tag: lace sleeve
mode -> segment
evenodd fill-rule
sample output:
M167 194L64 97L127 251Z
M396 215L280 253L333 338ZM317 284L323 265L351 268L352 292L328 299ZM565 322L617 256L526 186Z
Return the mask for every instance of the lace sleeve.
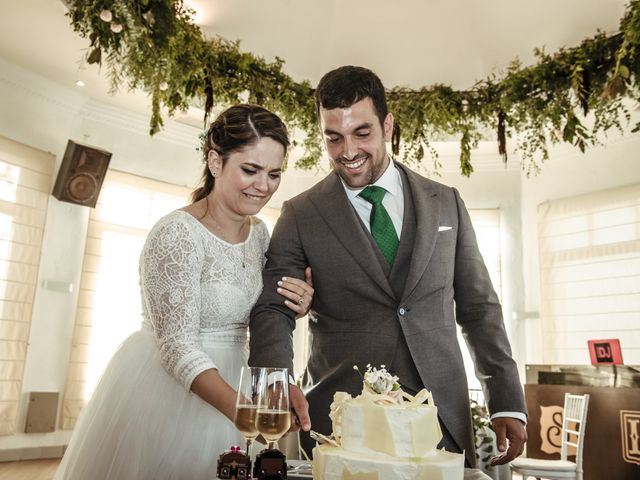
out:
M261 251L262 255L262 267L263 269L266 263L266 258L265 254L268 248L269 244L270 238L268 230L266 226L263 221L258 219L257 229L260 240Z
M203 371L216 366L208 355L200 349L199 336L201 295L200 281L204 255L202 246L196 239L186 223L176 218L158 224L150 233L142 253L140 264L140 276L142 297L146 312L155 334L164 368L188 390L196 376Z

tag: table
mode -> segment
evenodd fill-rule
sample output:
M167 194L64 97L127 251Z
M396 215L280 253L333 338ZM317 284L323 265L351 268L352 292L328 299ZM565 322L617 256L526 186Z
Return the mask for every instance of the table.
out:
M310 469L309 462L298 460L287 460L289 467L293 467L298 469L298 471L293 470L288 472L288 479L293 480L308 480L313 478L310 473ZM464 468L464 476L463 480L491 480L491 478L478 469L472 469Z

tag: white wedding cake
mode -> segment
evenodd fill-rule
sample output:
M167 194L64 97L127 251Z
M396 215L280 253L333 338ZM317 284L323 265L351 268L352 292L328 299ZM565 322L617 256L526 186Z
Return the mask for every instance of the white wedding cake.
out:
M442 436L437 417L437 409L429 392L423 390L413 397L400 389L396 377L390 375L383 366L379 369L368 367L364 377L362 394L355 398L344 392L336 392L330 414L333 424L333 435L329 438L316 434L319 444L313 449L313 480L462 480L464 473L464 455L438 450L436 447Z

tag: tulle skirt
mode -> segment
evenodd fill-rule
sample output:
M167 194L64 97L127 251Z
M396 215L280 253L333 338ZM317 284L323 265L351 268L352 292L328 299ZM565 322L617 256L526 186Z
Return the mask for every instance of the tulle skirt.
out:
M188 391L164 370L160 361L158 347L151 333L143 328L128 338L120 347L108 365L89 403L83 408L68 447L54 478L58 480L127 480L131 479L176 480L203 480L216 479L217 456L232 445L244 445L244 441L231 421L196 395ZM244 344L216 341L203 346L218 368L221 375L233 388L237 388L241 367L247 363L247 351Z

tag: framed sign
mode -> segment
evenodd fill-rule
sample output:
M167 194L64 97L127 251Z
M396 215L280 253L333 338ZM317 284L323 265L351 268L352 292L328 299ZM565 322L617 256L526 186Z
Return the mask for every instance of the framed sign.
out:
M605 339L601 340L588 340L588 346L592 365L619 365L623 364L622 356L619 339Z
M575 394L590 394L589 405L585 427L583 462L585 480L621 480L640 479L640 388L621 388L563 385L525 384L525 397L529 415L526 427L528 436L527 445L527 456L531 458L560 460L560 445L558 433L561 429L564 394L568 392ZM569 451L569 460L574 460Z

